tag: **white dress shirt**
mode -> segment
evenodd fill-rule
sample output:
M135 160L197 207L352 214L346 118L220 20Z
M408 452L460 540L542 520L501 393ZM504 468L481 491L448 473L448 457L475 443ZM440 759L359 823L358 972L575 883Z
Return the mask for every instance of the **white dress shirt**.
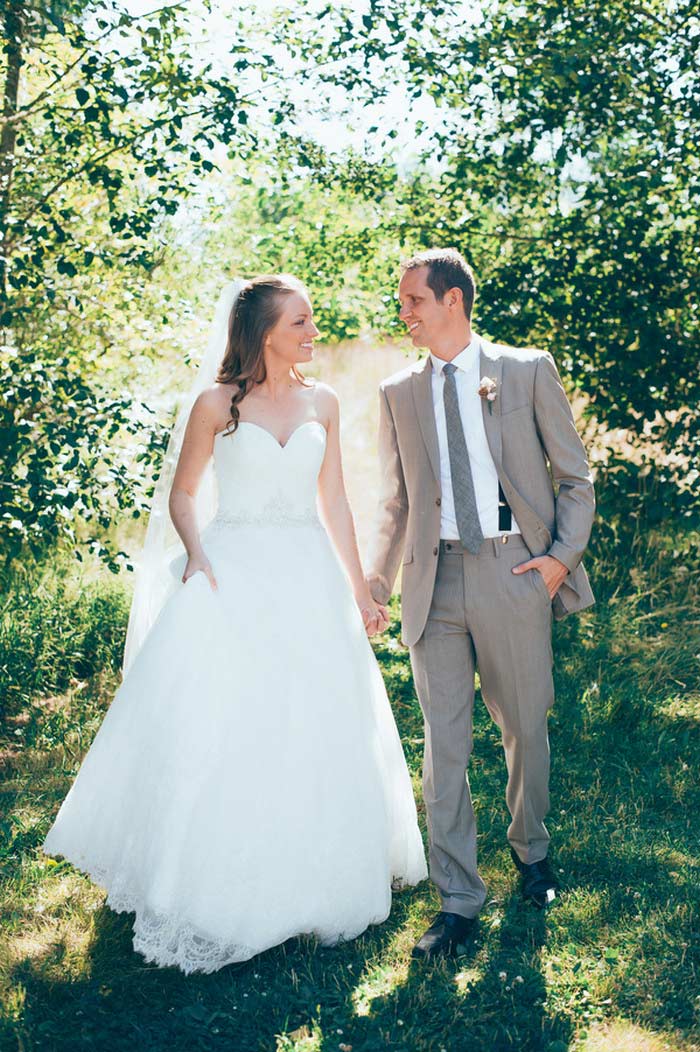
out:
M498 476L487 441L482 412L482 400L479 393L480 340L475 334L469 345L451 361L456 368L455 377L459 408L468 452L480 524L485 538L521 532L513 515L511 531L498 529L499 513ZM459 540L452 485L443 394L444 384L443 368L446 362L432 354L432 392L440 455L441 495L441 539Z

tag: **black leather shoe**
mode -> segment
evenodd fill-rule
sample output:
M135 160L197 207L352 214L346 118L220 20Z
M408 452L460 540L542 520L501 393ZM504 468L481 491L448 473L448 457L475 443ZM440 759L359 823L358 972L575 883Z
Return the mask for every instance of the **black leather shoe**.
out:
M459 944L468 941L475 932L477 924L476 918L467 918L457 914L443 911L438 913L432 924L426 931L413 949L412 958L433 958L439 955L454 955Z
M511 846L511 857L522 878L522 893L524 898L543 910L554 903L559 886L546 858L540 861L528 864L522 862Z

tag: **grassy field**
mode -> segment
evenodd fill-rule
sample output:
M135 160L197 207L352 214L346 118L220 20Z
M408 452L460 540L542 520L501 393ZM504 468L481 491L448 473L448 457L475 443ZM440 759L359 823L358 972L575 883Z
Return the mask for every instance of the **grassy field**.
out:
M480 859L490 893L475 946L463 957L426 966L410 961L410 947L437 906L429 884L396 896L390 921L347 946L322 950L310 940L294 940L244 965L194 977L146 965L131 949L130 918L105 909L102 893L68 865L45 859L39 847L116 686L127 604L122 582L94 572L81 580L74 569L33 570L4 582L0 650L5 705L0 719L1 843L0 1048L21 1052L232 1050L239 1052L370 1052L386 1048L403 1052L567 1052L648 1052L700 1050L700 784L700 708L697 546L651 535L625 543L625 564L610 561L603 536L593 560L600 602L593 610L555 627L557 701L551 723L553 762L551 830L554 860L566 892L546 916L522 903L506 846L505 773L499 739L481 704L477 706L475 754L470 775L478 810ZM418 792L422 727L407 660L395 626L377 648Z

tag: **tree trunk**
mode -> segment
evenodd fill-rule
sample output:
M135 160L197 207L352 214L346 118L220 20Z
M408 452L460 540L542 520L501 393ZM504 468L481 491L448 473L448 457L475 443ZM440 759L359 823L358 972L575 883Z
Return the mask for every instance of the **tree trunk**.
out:
M6 42L7 61L3 94L3 121L0 136L0 313L6 301L6 284L8 260L6 254L6 241L12 182L15 164L15 151L17 132L14 119L17 113L20 73L23 62L22 54L23 36L26 14L24 0L8 0L3 20L3 36Z

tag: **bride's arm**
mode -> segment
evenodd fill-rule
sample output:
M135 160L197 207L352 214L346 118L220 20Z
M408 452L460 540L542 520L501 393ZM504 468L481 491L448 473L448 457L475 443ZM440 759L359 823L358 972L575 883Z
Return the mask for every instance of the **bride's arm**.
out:
M169 497L169 511L173 524L185 547L188 558L182 579L183 583L197 572L204 572L215 591L217 586L211 566L202 549L196 517L195 497L206 466L213 452L214 439L220 414L217 393L205 390L195 401L187 425Z
M328 436L325 455L319 476L319 507L324 524L349 576L356 601L361 611L368 634L383 630L389 622L385 609L374 602L368 587L360 559L353 516L346 493L343 475L339 428L339 405L337 396L331 388L324 384L317 384L317 404L319 415L326 427Z

